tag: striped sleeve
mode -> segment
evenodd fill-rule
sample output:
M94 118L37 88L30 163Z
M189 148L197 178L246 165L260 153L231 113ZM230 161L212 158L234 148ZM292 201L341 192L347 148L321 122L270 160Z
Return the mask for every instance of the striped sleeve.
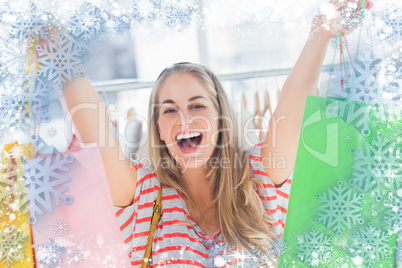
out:
M261 156L261 148L265 140L263 140L249 150L250 169L250 173L262 183L262 187L256 187L257 191L267 211L273 219L272 225L276 234L280 237L282 237L285 225L291 187L293 172L292 172L287 180L279 187L275 186L271 179L268 176L262 163ZM273 163L273 161L280 161L277 159L270 159L267 163L278 165L281 163Z
M143 166L144 165L135 160L132 160L137 172L137 182L135 195L131 205L124 207L119 207L115 206L114 208L119 226L126 246L127 251L131 256L133 247L133 241L136 225L139 217L138 215L140 209L142 215L149 214L150 218L152 215L152 208L153 200L155 200L157 195L157 191L152 193L148 193L149 189L159 188L159 182L157 179L155 174L151 168ZM144 203L151 203L151 206L144 206ZM149 202L145 202L144 198L145 199L149 199Z

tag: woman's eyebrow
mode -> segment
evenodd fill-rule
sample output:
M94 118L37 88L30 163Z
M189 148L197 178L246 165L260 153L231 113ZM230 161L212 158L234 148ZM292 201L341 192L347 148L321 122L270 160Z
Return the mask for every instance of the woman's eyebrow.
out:
M188 101L190 102L200 98L202 98L206 100L207 100L205 97L201 96L193 96L195 97L191 97Z
M203 99L207 100L205 97L201 96L195 96L191 97L188 101L190 102L200 98L205 98ZM164 101L163 100L162 104L168 103L175 104L175 102L173 100L169 99Z

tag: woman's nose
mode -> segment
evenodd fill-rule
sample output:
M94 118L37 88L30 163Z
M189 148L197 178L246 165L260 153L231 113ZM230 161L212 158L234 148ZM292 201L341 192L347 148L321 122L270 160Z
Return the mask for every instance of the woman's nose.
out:
M191 123L192 121L192 117L189 113L185 112L181 112L179 113L180 117L179 120L179 124L182 126L186 126L186 125Z

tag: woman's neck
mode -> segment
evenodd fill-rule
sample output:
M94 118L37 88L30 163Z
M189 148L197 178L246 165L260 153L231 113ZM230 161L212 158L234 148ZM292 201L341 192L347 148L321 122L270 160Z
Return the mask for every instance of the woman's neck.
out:
M197 206L204 207L211 202L211 194L210 181L206 179L207 171L203 166L198 168L188 168L182 173L182 177L189 192L195 202L196 202Z
M211 206L212 202L212 196L211 192L210 181L206 179L207 172L209 171L202 167L195 169L188 169L184 172L182 174L183 179L190 194L196 206L200 209L201 215L201 220L198 224L205 234L209 236L215 233L218 227L215 211L214 207ZM192 211L189 212L192 214Z

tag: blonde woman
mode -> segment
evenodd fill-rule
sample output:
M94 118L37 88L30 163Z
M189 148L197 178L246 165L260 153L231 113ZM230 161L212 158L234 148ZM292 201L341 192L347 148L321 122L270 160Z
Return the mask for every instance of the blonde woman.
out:
M336 17L331 21L321 16L315 18L309 38L293 70L287 79L264 141L256 145L247 153L240 150L238 131L229 101L219 81L211 71L201 65L190 63L178 63L164 70L158 78L152 91L149 107L149 151L151 158L151 166L147 167L137 161L125 159L108 122L106 109L86 76L64 85L63 90L67 105L73 113L73 120L84 142L98 142L100 147L113 201L122 233L133 267L139 267L143 261L154 205L158 192L162 186L162 216L158 223L152 242L152 257L146 260L150 267L164 266L175 267L215 267L237 265L247 267L276 266L278 249L272 248L272 242L282 236L286 218L287 206L306 96L316 92L316 86L324 57L330 40L339 31L348 34L347 30L335 23ZM272 155L285 160L281 165L271 166L268 161ZM335 11L351 2L358 8L358 2L352 0L341 3L333 2Z

